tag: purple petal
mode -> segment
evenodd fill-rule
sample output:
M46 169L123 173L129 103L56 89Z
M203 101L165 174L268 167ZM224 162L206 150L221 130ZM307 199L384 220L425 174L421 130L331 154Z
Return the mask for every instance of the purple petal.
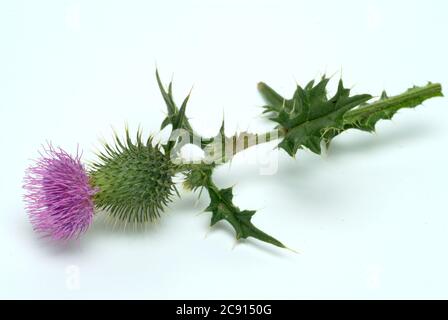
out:
M76 238L88 228L92 222L94 213L94 205L92 197L97 192L89 183L89 178L85 169L81 162L79 153L73 157L60 148L55 149L49 144L34 165L27 169L24 183L26 208L33 226L36 231L57 240L65 240Z

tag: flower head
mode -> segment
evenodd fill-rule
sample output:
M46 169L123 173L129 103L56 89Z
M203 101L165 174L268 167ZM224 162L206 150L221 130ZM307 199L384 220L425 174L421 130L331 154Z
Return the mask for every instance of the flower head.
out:
M74 157L59 148L54 148L49 144L34 165L28 168L24 181L26 208L33 226L36 231L57 240L65 240L76 238L82 233L87 230L93 220L94 210L93 196L97 191L89 184L89 177L80 160L81 156L78 152Z

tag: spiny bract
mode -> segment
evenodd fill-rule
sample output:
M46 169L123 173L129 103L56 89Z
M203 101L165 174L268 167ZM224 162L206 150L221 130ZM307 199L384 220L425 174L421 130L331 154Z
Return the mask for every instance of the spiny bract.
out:
M98 155L100 160L92 165L91 178L92 185L98 188L99 192L95 196L95 204L98 209L105 210L110 216L123 222L136 223L143 223L156 220L165 207L171 200L172 194L176 190L172 178L175 173L175 166L170 160L169 156L161 152L159 145L153 145L151 136L146 143L142 142L141 132L137 132L137 141L133 143L126 128L126 141L122 142L115 134L115 146L111 146L106 143L104 145L105 150Z

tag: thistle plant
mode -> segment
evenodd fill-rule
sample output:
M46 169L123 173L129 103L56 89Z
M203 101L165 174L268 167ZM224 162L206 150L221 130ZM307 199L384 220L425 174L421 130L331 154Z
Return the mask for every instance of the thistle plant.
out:
M189 94L178 107L172 93L172 81L165 88L156 70L156 79L167 109L167 115L161 125L161 130L170 126L171 132L169 141L155 143L153 136L143 142L141 129L133 136L126 127L124 140L115 134L113 144L104 143L103 150L97 154L98 158L86 169L82 163L80 155L71 156L60 148L46 147L37 162L28 169L24 181L26 208L35 231L57 240L67 240L76 238L88 229L96 212L105 214L118 221L139 225L153 222L160 218L176 194L180 198L173 178L177 173L182 175L185 189L193 191L207 191L210 201L205 211L210 212L212 226L221 221L229 223L234 230L237 240L251 237L282 248L287 248L283 243L256 227L252 222L255 210L242 210L234 203L232 187L222 189L215 184L212 174L217 167L232 160L237 153L267 142L278 141L278 149L282 149L293 158L303 148L319 155L341 133L350 129L374 132L376 124L381 120L391 119L400 109L416 107L428 99L443 96L441 84L431 83L421 87L414 87L399 95L390 97L384 91L377 100L368 94L353 95L340 79L335 95L328 96L327 89L330 79L324 76L318 82L312 81L303 87L298 85L291 98L284 98L265 83L258 83L258 89L265 102L263 114L274 123L273 130L260 134L242 132L229 137L225 135L224 120L219 131L214 137L204 137L194 130L186 115ZM204 151L204 157L198 161L188 161L182 158L179 151L185 143L194 143Z

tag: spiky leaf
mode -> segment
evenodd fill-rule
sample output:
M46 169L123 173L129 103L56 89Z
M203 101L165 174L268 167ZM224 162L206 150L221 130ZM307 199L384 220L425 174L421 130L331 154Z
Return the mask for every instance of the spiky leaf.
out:
M332 97L328 99L326 88L330 78L323 77L321 81L316 84L312 81L303 88L298 85L293 98L288 100L283 98L270 87L262 83L258 87L261 94L269 104L265 107L265 111L272 114L270 119L278 123L280 128L284 133L284 138L278 146L284 149L289 155L294 156L298 150L305 147L318 154L321 154L321 143L325 141L325 135L328 130L339 130L343 129L343 124L344 114L348 111L362 104L371 99L371 95L365 94L350 96L350 89L344 87L341 79L339 82L337 93Z
M184 185L187 189L194 190L200 189L202 191L204 188L209 193L210 199L210 203L205 210L212 213L211 222L212 226L223 220L228 222L234 228L237 240L244 238L252 237L279 247L286 248L282 243L254 226L251 220L256 211L250 210L240 210L233 202L233 193L232 188L220 189L213 183L212 178L213 171L215 164L200 163L202 164L189 164L184 167L184 172L185 178Z
M347 113L344 118L344 126L348 128L354 128L370 132L375 130L375 126L379 120L389 120L396 114L398 110L405 108L414 108L422 104L426 100L435 97L443 97L441 84L435 84L429 83L428 85L421 87L412 87L402 94L392 97L388 97L385 90L378 101L368 104L360 107Z
M162 83L157 69L156 72L156 77L159 88L166 105L167 109L167 116L163 121L161 125L161 130L170 125L172 126L172 131L180 129L186 130L190 137L190 142L196 141L200 141L204 147L209 141L208 139L204 139L194 132L188 119L186 116L186 109L188 101L190 97L191 91L184 100L180 108L179 109L174 101L172 93L172 82L170 82L167 89L165 89ZM175 141L170 140L164 148L168 153L174 147Z
M251 220L256 211L250 210L241 210L233 204L233 192L232 188L220 189L213 185L209 185L207 188L210 196L210 203L205 211L212 212L211 225L213 226L218 222L224 220L231 224L235 231L237 240L244 238L245 239L251 237L282 248L286 248L281 242L255 227Z

